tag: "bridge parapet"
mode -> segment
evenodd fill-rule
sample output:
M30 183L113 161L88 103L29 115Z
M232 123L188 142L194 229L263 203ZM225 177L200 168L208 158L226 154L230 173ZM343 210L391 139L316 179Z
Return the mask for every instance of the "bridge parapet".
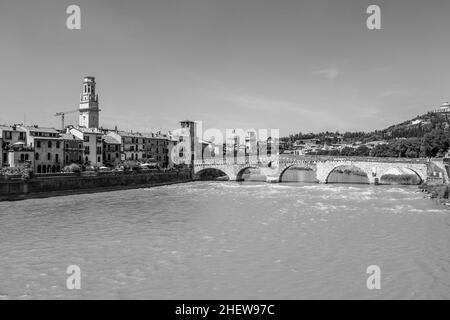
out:
M280 162L301 160L306 161L322 162L331 161L339 161L343 162L347 161L360 162L366 162L389 163L414 163L425 164L429 163L432 159L424 158L404 158L382 157L370 157L348 156L325 156L305 155L301 155L280 154Z

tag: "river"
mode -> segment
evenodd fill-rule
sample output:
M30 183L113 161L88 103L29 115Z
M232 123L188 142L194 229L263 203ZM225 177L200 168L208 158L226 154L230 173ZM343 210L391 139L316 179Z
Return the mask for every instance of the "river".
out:
M326 185L285 183L281 184L221 182L194 182L161 187L0 203L0 299L145 299L432 299L450 299L450 211L428 199L413 186ZM66 269L71 264L81 268L81 290L66 289ZM368 290L366 268L371 265L379 266L381 290Z

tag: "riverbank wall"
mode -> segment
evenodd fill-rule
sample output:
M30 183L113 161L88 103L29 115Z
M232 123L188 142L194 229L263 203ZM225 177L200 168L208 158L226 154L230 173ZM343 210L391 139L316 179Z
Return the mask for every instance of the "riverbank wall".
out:
M424 183L419 186L419 187L422 191L428 194L429 198L434 199L435 199L441 204L450 207L450 185L448 184L436 183Z
M103 192L128 189L144 188L192 181L192 175L190 170L183 171L147 172L94 173L88 174L61 174L37 175L31 179L24 180L19 177L0 177L0 201L13 201L34 198L43 198L57 196L87 193Z

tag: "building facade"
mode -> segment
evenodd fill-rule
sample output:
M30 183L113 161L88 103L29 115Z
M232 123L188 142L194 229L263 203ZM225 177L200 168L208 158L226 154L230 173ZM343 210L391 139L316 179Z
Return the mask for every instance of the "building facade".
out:
M144 140L145 146L145 152L144 157L148 163L155 163L161 168L167 168L169 163L169 138L165 136L152 134L148 134Z
M144 161L145 148L144 139L145 139L143 135L139 133L122 131L110 131L107 135L120 142L121 148L121 160L124 161L129 160L136 161L140 161L140 162Z
M63 140L57 130L52 128L44 128L36 126L23 126L21 127L26 133L26 139L28 146L34 148L34 158L33 171L36 173L49 173L60 172L64 164L64 155Z
M26 135L25 131L20 126L14 125L12 126L0 126L1 150L1 162L2 166L9 166L9 151L12 146L20 144L26 144Z
M65 133L60 135L63 141L64 151L64 167L74 163L79 165L83 164L83 140L70 133Z
M69 133L73 135L77 138L83 141L83 149L82 164L89 166L98 167L103 166L103 139L102 141L103 132L98 129L94 128L87 128L79 127L75 128L71 127L73 128L69 128Z
M34 167L34 148L24 145L13 145L9 147L8 152L8 166L12 168L17 167L23 166L27 164L29 165L32 170Z
M120 163L122 161L121 150L121 145L120 141L113 137L109 135L104 135L102 139L103 139L103 153L104 165L110 167L117 167Z

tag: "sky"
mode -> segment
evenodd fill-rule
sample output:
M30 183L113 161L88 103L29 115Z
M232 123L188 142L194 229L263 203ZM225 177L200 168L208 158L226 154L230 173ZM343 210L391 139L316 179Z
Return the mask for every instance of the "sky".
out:
M450 99L449 59L450 45L450 0L397 0L393 1L369 0L126 0L44 0L38 1L0 0L0 123L22 123L59 127L61 122L54 113L78 108L83 76L96 76L101 111L100 123L103 127L142 131L175 129L181 119L203 121L203 128L280 129L281 135L300 132L372 130L385 128L431 110ZM81 7L81 30L70 30L66 28L67 8L71 3ZM371 3L381 7L381 30L368 30L366 9ZM77 114L66 116L66 123L77 124Z

